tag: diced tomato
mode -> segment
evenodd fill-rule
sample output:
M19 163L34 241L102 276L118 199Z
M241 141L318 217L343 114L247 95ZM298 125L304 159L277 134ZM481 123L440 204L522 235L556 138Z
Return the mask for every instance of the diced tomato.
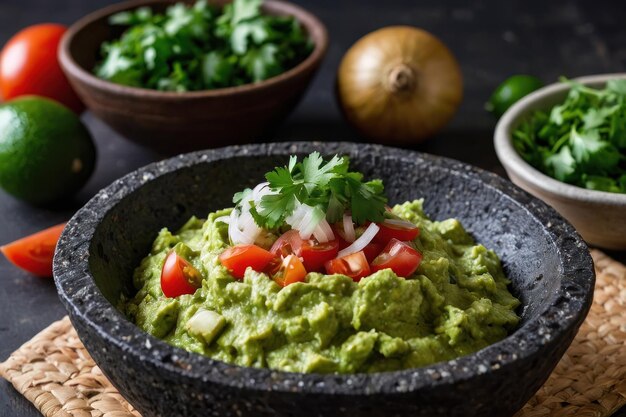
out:
M394 273L400 277L408 277L416 271L422 259L422 254L412 247L411 245L396 239L391 239L381 254L374 259L371 264L371 269L375 272L387 268L391 269Z
M298 230L289 230L280 236L273 245L270 250L273 255L279 257L285 257L291 254L299 254L303 241L300 237Z
M297 255L290 254L283 259L279 269L273 276L274 281L284 287L291 284L304 281L307 271L304 265Z
M340 258L338 258L328 261L325 265L327 274L340 274L348 276L357 282L362 278L367 276L371 273L369 265L363 250Z
M406 226L394 225L388 223L382 222L377 224L380 229L373 240L384 245L393 239L396 239L402 241L411 241L419 236L419 228L414 225L410 225L408 221Z
M363 251L367 260L367 261L371 263L382 251L384 247L384 245L380 243L372 242L365 246L364 250Z
M243 279L246 270L249 266L254 270L260 272L265 270L268 265L275 257L272 253L256 245L251 244L247 245L239 245L233 246L225 250L219 257L219 259L223 266L227 268L236 279Z
M63 223L36 233L0 247L0 250L8 260L18 267L37 276L44 277L51 277L53 257L57 242L66 224Z
M310 272L314 271L319 272L323 271L325 263L333 259L337 256L339 249L339 244L337 240L333 240L325 243L319 243L315 240L308 240L303 243L301 247L300 254L303 260L304 267Z
M323 270L325 262L336 257L339 250L339 242L335 240L323 243L318 243L316 239L302 240L297 230L290 230L279 237L270 250L273 255L277 257L284 258L292 253L302 259L305 269L310 272ZM275 265L272 269L276 269Z
M335 236L338 243L338 247L340 251L341 250L349 246L351 242L347 242L340 234L335 232Z
M193 294L201 285L202 277L199 271L186 260L180 256L175 251L171 251L166 258L162 269L161 278L161 287L164 295L171 298L186 294Z

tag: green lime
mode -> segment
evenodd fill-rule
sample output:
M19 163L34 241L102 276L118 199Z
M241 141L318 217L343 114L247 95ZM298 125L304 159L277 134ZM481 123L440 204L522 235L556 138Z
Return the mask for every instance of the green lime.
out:
M508 78L495 89L488 103L486 103L485 108L496 116L501 117L507 109L520 99L543 86L543 82L536 77L528 75L515 75Z
M56 201L73 194L83 186L93 172L96 156L95 146L89 132L77 116L67 108L51 100L39 97L29 96L10 101L0 106L0 186L16 197L31 203L39 205Z

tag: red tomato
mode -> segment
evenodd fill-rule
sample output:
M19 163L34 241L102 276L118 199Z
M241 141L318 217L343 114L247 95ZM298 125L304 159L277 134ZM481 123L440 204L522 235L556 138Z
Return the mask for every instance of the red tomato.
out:
M300 237L298 231L294 230L289 230L280 236L272 246L270 251L274 256L281 257L285 257L291 254L299 254L303 241Z
M384 245L393 239L396 239L402 241L411 241L419 236L419 228L416 226L407 224L406 226L394 225L382 222L377 224L380 229L373 240Z
M309 240L304 242L301 248L300 255L303 260L304 266L308 272L314 271L319 272L323 271L325 263L333 259L337 256L339 249L339 244L337 240L333 240L325 243L319 243L315 240Z
M186 294L193 294L201 285L202 277L198 270L194 267L186 260L172 250L167 256L164 263L161 275L161 286L163 294L167 297L173 298Z
M60 40L66 30L64 26L56 24L39 24L24 29L16 34L9 40L0 53L0 91L5 101L21 95L37 95L47 97L59 102L78 113L84 111L84 106L70 85L58 62L57 56Z
M274 281L284 287L291 284L304 281L307 271L298 256L290 254L283 259L279 269L273 276Z
M406 243L396 239L392 239L381 254L377 256L371 264L372 271L377 271L388 268L400 277L407 277L414 273L418 267L422 259L422 254Z
M263 271L274 257L274 255L266 250L256 245L251 244L249 245L236 245L225 250L219 257L219 259L223 266L227 268L235 278L241 279L244 277L245 271L249 266L256 271Z
M328 261L325 265L327 274L340 274L348 276L357 282L362 278L370 275L371 271L365 255L363 251L361 251L339 258Z
M302 240L297 230L290 230L279 237L270 250L275 256L283 258L291 254L301 257L306 270L310 272L315 271L317 272L322 271L326 262L336 257L339 250L339 244L338 240L334 240L324 243L318 243L316 239Z
M384 247L384 245L379 243L374 242L370 242L363 250L363 251L367 260L367 261L371 263L382 251Z
M335 231L335 236L339 246L338 246L340 251L341 250L349 246L351 242L347 242L340 234Z
M64 223L49 228L0 247L0 250L8 260L18 267L40 277L51 277L53 257L57 242L66 224Z

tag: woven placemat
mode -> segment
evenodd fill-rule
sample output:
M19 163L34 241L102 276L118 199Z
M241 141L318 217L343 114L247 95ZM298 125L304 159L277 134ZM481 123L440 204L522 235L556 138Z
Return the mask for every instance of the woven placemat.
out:
M592 253L596 266L597 278L594 303L586 320L573 343L547 382L515 417L564 417L568 416L585 417L604 417L610 415L626 404L626 267L595 249ZM8 360L0 365L0 374L10 382L47 417L140 417L139 413L115 390L97 367L79 340L67 317L48 327L11 355Z

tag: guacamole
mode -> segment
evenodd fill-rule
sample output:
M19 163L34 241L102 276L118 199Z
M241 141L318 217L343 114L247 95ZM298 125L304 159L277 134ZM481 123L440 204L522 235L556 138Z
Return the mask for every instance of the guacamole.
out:
M467 355L502 339L519 324L515 309L520 303L507 289L508 282L497 255L474 241L458 220L430 221L423 212L421 199L392 207L393 213L419 226L420 234L413 243L423 257L415 274L407 279L399 277L389 269L381 270L356 282L344 275L307 274L305 281L281 287L266 274L247 269L243 280L236 280L218 260L219 255L229 246L228 225L215 220L231 213L231 208L209 214L206 221L192 217L176 234L164 228L155 240L151 252L134 272L134 284L139 292L131 299L121 299L120 306L123 312L143 330L175 346L222 361L243 366L268 368L291 372L342 373L378 372L418 367ZM160 277L165 258L172 249L183 255L205 277L196 293L167 298L161 290ZM200 317L213 323L211 333L195 331L192 321Z

